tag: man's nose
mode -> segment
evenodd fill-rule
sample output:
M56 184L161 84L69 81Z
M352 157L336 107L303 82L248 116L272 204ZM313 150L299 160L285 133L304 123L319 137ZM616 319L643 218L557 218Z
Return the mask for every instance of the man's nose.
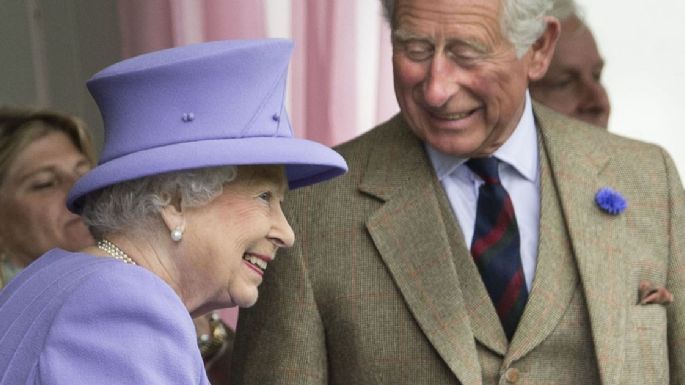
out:
M457 66L450 60L443 55L436 54L431 61L426 78L423 85L423 96L425 103L433 107L439 107L444 105L452 96L458 92L460 87L457 80L458 70Z
M603 85L594 77L589 80L583 81L577 95L578 99L577 112L579 118L603 128L607 128L611 106L607 92Z
M610 107L607 91L601 83L593 79L594 80L584 82L582 97L583 103L581 103L581 107L585 110L592 111L599 113L607 112Z

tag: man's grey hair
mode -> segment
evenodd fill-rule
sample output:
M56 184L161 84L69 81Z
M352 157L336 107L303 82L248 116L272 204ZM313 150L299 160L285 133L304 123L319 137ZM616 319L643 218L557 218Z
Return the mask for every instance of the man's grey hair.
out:
M561 21L573 15L580 17L579 13L580 9L574 0L554 0L552 9L550 10L549 15L553 16Z
M104 234L134 231L144 231L159 223L159 213L162 208L173 203L172 200L179 199L181 207L195 207L205 205L223 193L223 185L232 181L237 177L238 170L236 166L224 166L166 173L119 183L104 188L88 195L84 198L83 219L96 239L102 238Z
M562 29L561 33L577 33L589 28L584 16L584 10L573 0L554 0L553 8L549 11L549 15L558 19L562 24ZM563 24L572 17L574 17L578 20L580 24L572 30L568 31L563 31L570 26Z
M503 33L514 46L518 57L522 57L528 49L542 34L547 26L543 16L549 15L550 10L553 6L554 0L500 0L503 9L501 23ZM390 23L392 28L394 28L393 22L396 0L381 0L385 17Z

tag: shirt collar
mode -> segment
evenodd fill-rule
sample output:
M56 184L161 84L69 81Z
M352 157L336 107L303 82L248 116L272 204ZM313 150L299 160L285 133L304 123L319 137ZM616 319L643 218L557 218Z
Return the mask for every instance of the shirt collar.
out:
M524 111L520 120L516 128L512 134L502 146L494 152L494 156L513 167L517 172L530 181L536 181L538 176L538 153L537 138L535 122L529 93L526 90ZM437 176L441 181L452 173L468 159L442 153L431 146L427 143L424 144Z

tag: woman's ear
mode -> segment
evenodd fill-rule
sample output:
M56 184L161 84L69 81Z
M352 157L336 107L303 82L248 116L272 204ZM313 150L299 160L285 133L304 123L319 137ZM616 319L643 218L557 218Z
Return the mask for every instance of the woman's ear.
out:
M560 23L556 18L549 16L545 16L544 19L546 26L544 31L540 37L535 42L530 49L532 55L528 72L529 81L535 81L541 79L545 74L551 62L555 49L556 44L561 32L561 27Z
M160 215L167 228L170 233L175 230L180 229L182 233L185 229L185 217L180 197L175 197L170 199L168 204L164 206L160 209Z

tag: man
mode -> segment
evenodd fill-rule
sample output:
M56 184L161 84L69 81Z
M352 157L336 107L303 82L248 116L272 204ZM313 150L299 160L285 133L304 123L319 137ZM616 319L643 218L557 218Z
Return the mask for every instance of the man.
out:
M551 58L560 27L556 18L544 16L552 5L546 0L388 0L383 2L393 30L395 90L402 113L338 149L349 162L349 174L330 183L297 191L287 197L287 213L298 239L291 251L270 264L256 307L240 313L231 384L603 384L685 383L685 262L682 229L685 225L685 197L673 162L660 148L615 136L531 103L527 93L528 82L542 78Z
M602 128L607 128L610 111L610 103L606 90L601 82L601 76L604 65L604 61L600 55L592 32L578 15L578 10L573 0L557 0L551 14L561 20L561 33L557 43L555 52L546 75L538 81L531 82L530 91L532 98L558 112L589 123Z

